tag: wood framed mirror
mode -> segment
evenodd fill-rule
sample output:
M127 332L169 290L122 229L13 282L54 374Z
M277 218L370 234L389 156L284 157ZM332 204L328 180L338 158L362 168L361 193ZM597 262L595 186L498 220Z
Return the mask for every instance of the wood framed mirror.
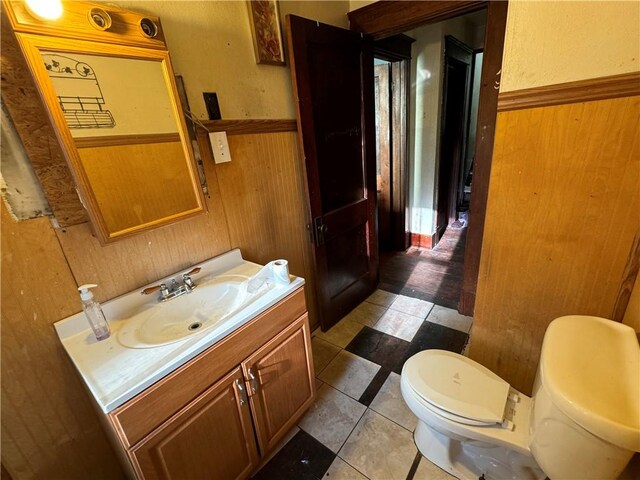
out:
M61 36L17 31L14 24L14 31L64 152L77 187L78 193L101 243L105 244L124 237L205 212L205 203L167 49L155 44L150 47L133 45L123 33L123 44L117 44L118 37L113 32L94 32L99 41L103 33L110 35L105 43ZM74 8L86 8L88 12L93 4L73 1ZM144 32L138 19L137 24L144 42Z

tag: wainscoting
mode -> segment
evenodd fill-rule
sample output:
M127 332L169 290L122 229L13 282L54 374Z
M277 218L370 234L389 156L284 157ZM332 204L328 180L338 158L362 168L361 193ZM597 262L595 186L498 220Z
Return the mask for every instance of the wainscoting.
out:
M635 81L634 97L609 93L610 98L583 102L578 95L567 95L565 104L545 105L542 97L534 106L522 104L522 95L508 95L518 106L503 106L498 118L471 345L469 355L527 394L531 392L545 329L554 318L569 314L594 315L621 320L616 312L627 307L620 300L628 297L638 271L627 266L637 261L638 250L634 250L634 239L640 231L638 208L640 201L640 118L639 75L628 75L626 84ZM566 83L558 89L567 92ZM619 92L621 88L612 88L609 92ZM545 87L547 95L552 87Z
M96 297L101 301L117 296L233 248L240 248L246 259L262 264L276 258L288 258L291 272L310 280L304 202L296 133L290 130L271 133L239 133L228 137L233 162L215 166L206 151L203 156L209 191L207 201L208 213L104 246L93 235L87 222L55 230L47 217L15 223L3 206L2 231L2 462L14 479L29 478L117 478L122 474L78 376L59 343L51 324L81 310L75 286L84 283L97 283Z

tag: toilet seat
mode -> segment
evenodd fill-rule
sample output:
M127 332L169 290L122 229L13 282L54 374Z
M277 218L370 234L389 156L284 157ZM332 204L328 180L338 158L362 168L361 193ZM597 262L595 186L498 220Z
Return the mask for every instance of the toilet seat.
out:
M426 350L411 357L405 364L402 372L411 388L417 395L427 402L434 412L450 420L467 425L486 426L501 424L504 419L505 408L509 394L509 384L483 366L464 356L443 350Z

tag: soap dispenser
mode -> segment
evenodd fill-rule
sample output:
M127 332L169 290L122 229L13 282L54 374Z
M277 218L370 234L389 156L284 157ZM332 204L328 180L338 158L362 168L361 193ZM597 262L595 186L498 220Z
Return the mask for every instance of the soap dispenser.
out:
M106 339L110 336L110 329L100 305L98 302L93 300L93 293L89 290L98 286L95 284L86 284L79 287L78 288L83 305L83 309L89 323L98 341Z

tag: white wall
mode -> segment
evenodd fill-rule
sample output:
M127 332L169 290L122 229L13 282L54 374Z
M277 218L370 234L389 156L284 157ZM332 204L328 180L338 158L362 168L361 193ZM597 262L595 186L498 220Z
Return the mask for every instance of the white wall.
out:
M502 68L501 91L509 91L630 72L640 70L640 2L598 1L579 2L567 1L539 2L509 1L504 54Z
M410 232L430 236L435 232L436 213L437 163L439 152L440 123L442 96L444 41L445 35L452 35L473 48L478 48L482 39L477 33L477 29L467 24L463 16L454 19L418 28L406 34L416 40L412 46L410 117L410 150L409 187Z
M119 6L136 11L149 13L160 17L176 74L183 75L191 110L199 118L208 119L202 95L202 91L217 92L223 119L262 118L295 118L295 113L289 67L256 64L254 53L247 6L244 1L195 1L185 0L162 1L126 0L117 2ZM348 0L308 2L279 1L283 35L285 28L285 15L290 13L347 28Z

